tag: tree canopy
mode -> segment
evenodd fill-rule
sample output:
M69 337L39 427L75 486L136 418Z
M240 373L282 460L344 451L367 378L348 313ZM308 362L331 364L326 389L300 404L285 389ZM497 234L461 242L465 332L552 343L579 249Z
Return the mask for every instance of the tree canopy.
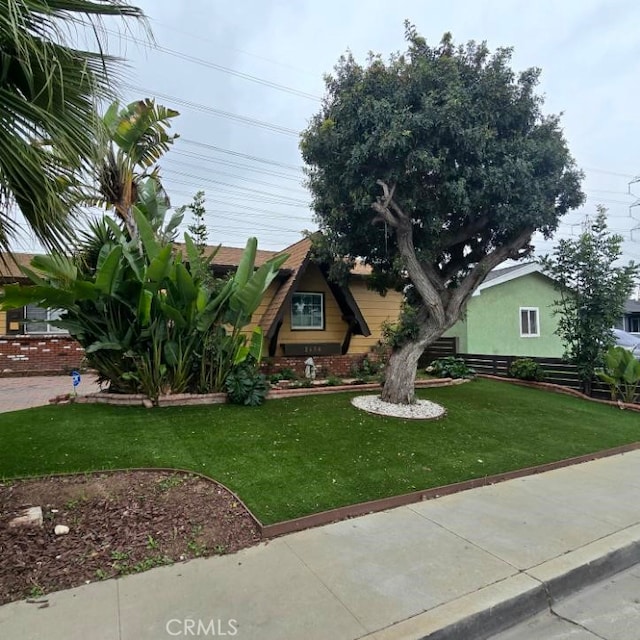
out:
M98 133L97 102L113 93L112 81L119 60L105 53L105 43L99 20L106 16L140 19L144 17L142 11L119 0L0 0L0 170L0 249L8 250L10 241L20 230L13 211L17 208L38 239L47 247L59 246L62 238L69 235L69 214L74 210L75 194L68 186L76 180L78 171L88 169L94 157ZM97 39L95 52L75 47L72 40L86 31Z
M326 95L320 110L302 135L301 148L313 197L313 206L324 240L318 250L335 258L334 275L359 256L372 266L377 288L404 287L421 329L402 357L405 366L414 367L420 352L458 319L465 302L491 269L507 259L520 259L532 254L531 235L538 230L548 238L556 229L560 216L584 202L580 186L582 176L570 154L557 116L542 114L542 97L536 93L540 72L533 67L517 74L510 68L512 49L503 47L491 53L484 42L456 46L448 33L437 46L429 46L412 25L406 23L407 51L384 60L375 54L362 66L350 53L341 57L333 75L326 76ZM404 388L395 397L411 394Z

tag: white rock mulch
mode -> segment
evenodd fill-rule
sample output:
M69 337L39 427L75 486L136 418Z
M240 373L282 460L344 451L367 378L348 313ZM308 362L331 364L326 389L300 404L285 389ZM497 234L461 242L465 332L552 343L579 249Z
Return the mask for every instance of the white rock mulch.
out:
M386 416L410 419L436 419L442 417L446 414L446 409L440 405L426 400L417 400L412 404L404 405L389 403L382 400L379 396L369 395L355 397L350 401L355 407L368 412Z

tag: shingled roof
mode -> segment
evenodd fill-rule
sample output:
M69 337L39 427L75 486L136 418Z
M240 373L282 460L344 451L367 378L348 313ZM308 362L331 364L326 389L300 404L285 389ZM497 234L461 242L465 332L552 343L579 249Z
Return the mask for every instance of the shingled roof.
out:
M260 321L260 325L263 331L268 338L272 336L277 326L277 322L282 313L285 302L292 292L304 271L303 267L308 263L311 246L311 239L305 238L285 249L281 253L286 253L290 255L280 269L291 270L291 275L279 288Z
M31 260L38 254L28 253L15 253L11 255L0 253L0 282L5 283L12 283L26 278L19 267L23 266L27 267L30 266Z

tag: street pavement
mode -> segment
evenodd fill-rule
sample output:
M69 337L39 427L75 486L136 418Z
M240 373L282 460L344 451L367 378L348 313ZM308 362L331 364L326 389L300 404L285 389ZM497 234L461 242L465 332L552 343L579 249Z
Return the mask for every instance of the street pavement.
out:
M495 636L493 640L636 640L640 637L640 566L635 566L610 578L580 591L576 594L553 604L550 610L537 615L505 632Z

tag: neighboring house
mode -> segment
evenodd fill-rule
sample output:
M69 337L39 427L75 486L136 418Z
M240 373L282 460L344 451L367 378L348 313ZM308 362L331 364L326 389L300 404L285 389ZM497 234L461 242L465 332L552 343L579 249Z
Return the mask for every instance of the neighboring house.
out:
M559 298L552 279L545 275L538 264L530 262L495 270L489 273L470 299L461 320L443 335L457 338L457 350L461 353L499 355L561 357L564 351L562 342L556 334L557 320L552 308L553 302Z
M312 356L319 367L323 367L338 375L346 375L352 367L377 345L382 336L382 326L385 321L394 322L400 312L401 294L390 290L385 297L367 288L368 268L355 267L346 285L342 286L328 280L326 267L313 262L310 255L311 241L304 239L279 252L257 250L256 267L279 253L288 253L289 257L268 289L247 330L260 325L264 336L264 356L273 359L274 365L293 367L302 372L306 358ZM55 353L60 359L83 349L48 322L54 319L55 312L30 306L7 312L0 312L0 373L8 370L25 371L35 366L49 370L56 370ZM214 273L221 276L237 269L243 250L239 248L220 247L212 262ZM29 254L16 254L17 264L0 265L0 285L15 282L27 282L18 265L28 265L33 256ZM61 369L72 367L74 363L65 361ZM46 352L49 362L43 365L41 360Z
M640 300L636 300L630 299L625 303L624 314L617 328L619 328L629 333L636 335L640 337Z

